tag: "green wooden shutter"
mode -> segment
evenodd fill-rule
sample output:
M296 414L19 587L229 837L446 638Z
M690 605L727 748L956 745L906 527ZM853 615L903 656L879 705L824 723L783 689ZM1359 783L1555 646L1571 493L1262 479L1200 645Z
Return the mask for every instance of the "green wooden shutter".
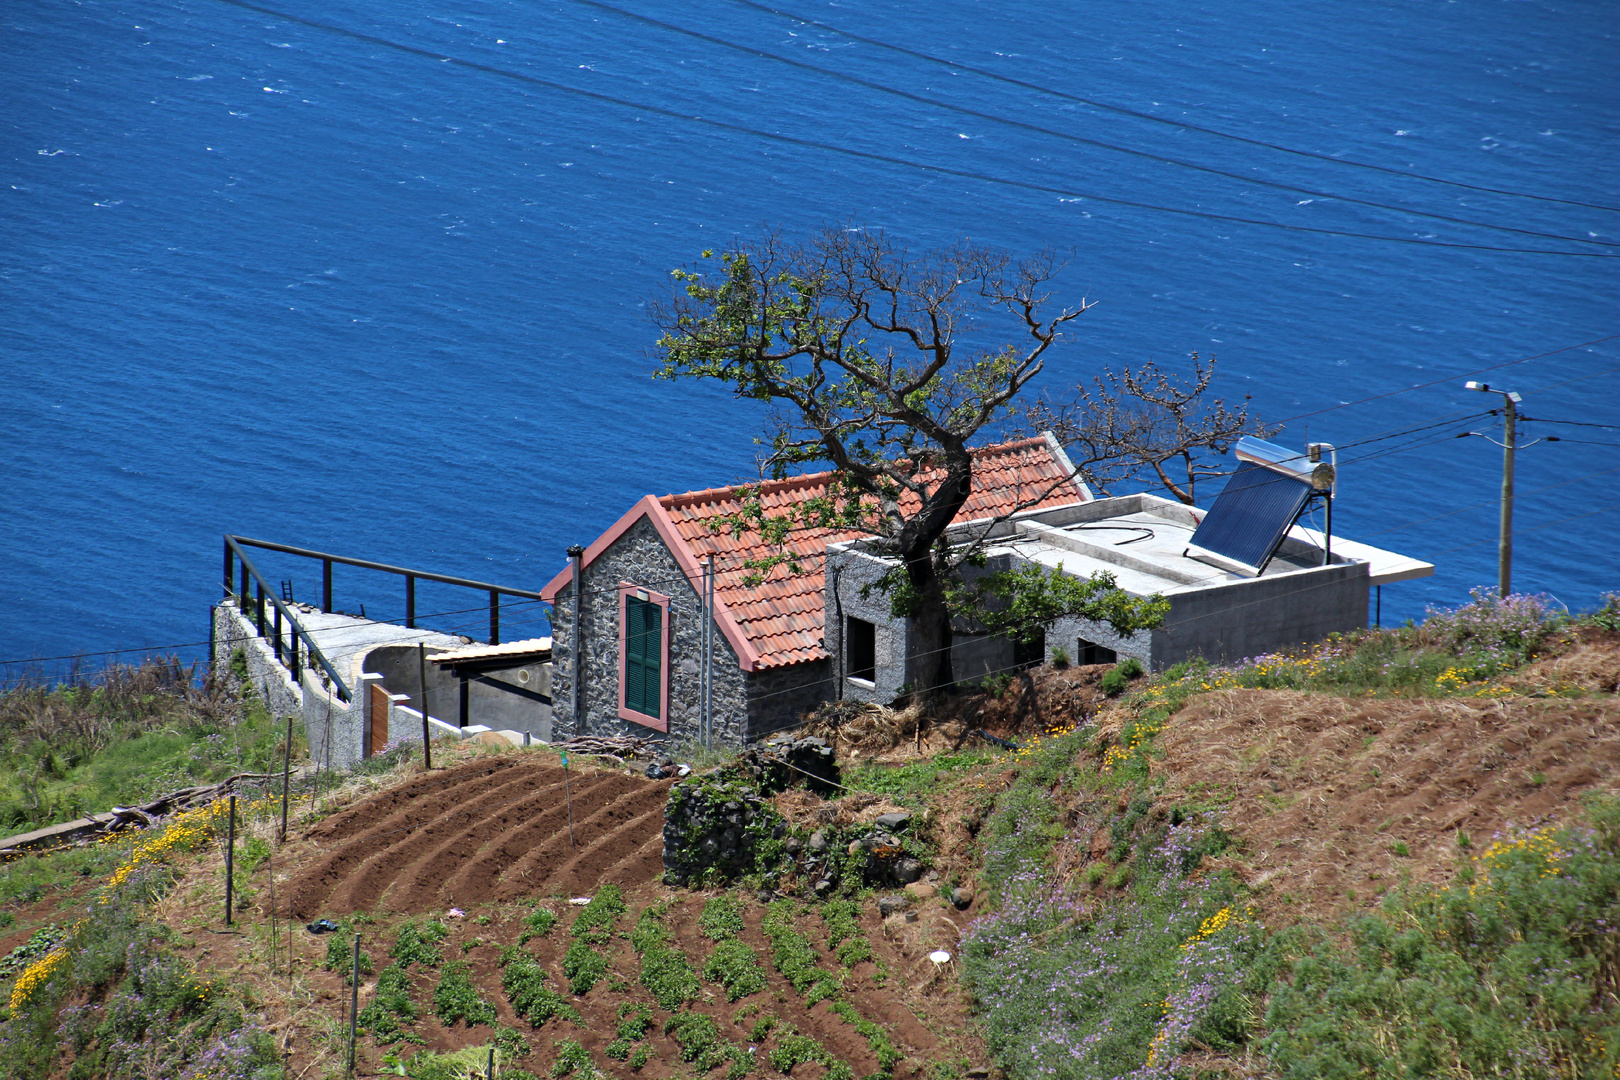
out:
M661 679L662 609L656 604L629 596L626 606L625 704L628 709L661 720Z

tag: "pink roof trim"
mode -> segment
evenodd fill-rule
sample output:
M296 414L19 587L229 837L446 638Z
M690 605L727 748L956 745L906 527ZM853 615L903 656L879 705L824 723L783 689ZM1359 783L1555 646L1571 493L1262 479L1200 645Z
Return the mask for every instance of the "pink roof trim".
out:
M584 551L581 562L584 567L589 565L644 517L650 520L693 588L700 591L704 572L687 544L677 531L666 510L655 496L646 495ZM760 653L742 633L741 628L723 601L716 595L715 602L716 623L738 656L742 671L754 671L760 659ZM555 576L540 592L547 602L554 602L557 595L572 579L571 563Z

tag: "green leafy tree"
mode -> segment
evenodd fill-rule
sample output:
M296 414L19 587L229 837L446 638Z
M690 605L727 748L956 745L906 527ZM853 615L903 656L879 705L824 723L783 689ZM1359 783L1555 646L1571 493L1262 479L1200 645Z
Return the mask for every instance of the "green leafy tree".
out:
M785 512L767 512L755 497L729 526L758 531L781 552L753 566L757 574L800 569L785 544L796 529L825 528L865 531L899 564L888 584L894 611L911 619L916 647L908 676L920 690L931 691L951 683L949 580L979 545L948 545L945 532L972 492L972 441L1009 417L1018 394L1042 371L1047 352L1088 303L1052 310L1048 288L1062 266L1049 252L1019 260L1002 251L966 244L913 255L876 231L831 226L799 244L772 233L704 256L694 268L676 269L670 297L652 306L664 378L703 378L728 384L737 397L771 403L777 409L762 472L778 479L815 465L836 470L826 495ZM989 348L975 340L990 320L1015 326L1018 340ZM1046 494L1033 492L1027 506Z

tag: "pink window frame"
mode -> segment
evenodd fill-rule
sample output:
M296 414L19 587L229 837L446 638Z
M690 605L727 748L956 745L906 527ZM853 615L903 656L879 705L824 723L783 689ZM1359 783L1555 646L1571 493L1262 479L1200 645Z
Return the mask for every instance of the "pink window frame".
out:
M670 597L622 580L619 585L619 645L617 706L619 718L667 733L669 715ZM628 599L633 593L638 598L654 603L661 608L660 677L660 717L654 718L628 708L626 704L627 612Z

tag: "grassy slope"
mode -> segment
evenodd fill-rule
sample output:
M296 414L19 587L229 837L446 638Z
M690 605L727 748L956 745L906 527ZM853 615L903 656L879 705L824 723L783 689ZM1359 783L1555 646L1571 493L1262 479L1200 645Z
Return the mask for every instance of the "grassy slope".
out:
M17 688L0 695L0 830L19 831L146 800L185 786L217 780L237 772L269 771L279 767L284 731L253 694L237 697L226 680L209 680L176 663L150 662L137 668L114 667L83 683L49 688Z
M442 959L379 982L398 949L404 912L368 925L366 998L417 1015L389 1039L385 1017L373 1012L362 1055L373 1067L405 1058L413 1075L442 1080L464 1075L490 1044L502 1046L505 1077L602 1071L613 1076L840 1075L842 1065L948 1080L990 1049L1009 1074L1087 1077L1200 1075L1613 1075L1620 1054L1619 955L1608 928L1620 919L1620 815L1609 803L1576 810L1574 779L1544 826L1447 834L1449 875L1407 874L1394 840L1376 845L1378 858L1398 860L1377 889L1311 905L1297 902L1319 864L1269 865L1245 830L1264 741L1221 728L1232 763L1217 782L1186 783L1198 755L1174 744L1236 694L1289 702L1271 718L1284 727L1302 710L1430 710L1438 717L1481 708L1590 708L1612 728L1612 686L1560 683L1556 657L1524 663L1537 648L1616 652L1596 625L1559 645L1544 615L1489 605L1415 629L1366 634L1293 658L1268 658L1221 672L1193 666L1136 686L1091 725L1054 724L1016 753L957 753L900 766L852 769L850 784L870 790L831 803L832 814L871 816L877 796L917 811L945 884L977 887L968 919L938 900L921 901L919 923L877 923L867 898L859 922L877 957L842 975L852 1019L809 1001L840 968L831 924L809 907L767 934L764 908L746 891L734 894L768 985L729 1002L721 971L702 977L720 944L698 934L703 897L636 897L593 945L570 932L576 908L552 903L560 923L514 952L534 909L468 912L441 947ZM229 1076L274 1076L269 1034L290 1041L295 1069L310 1077L340 1072L346 988L323 961L348 951L249 914L245 936L218 934L218 855L199 841L164 856L183 877L175 890L152 889L113 909L151 915L91 922L82 964L9 1024L0 1075L42 1076L39 1046L81 1061L77 1076L111 1075L118 1062L110 1019L127 1005L70 1015L58 1009L85 1000L145 1002L151 1034L178 1048L175 1068L231 1043ZM117 846L0 868L0 902L17 914L77 895L129 855ZM961 925L962 970L978 1004L912 964ZM1559 780L1525 775L1522 801L1497 807L1505 819ZM580 997L568 981L591 967L591 948L607 960L600 980ZM268 862L246 881L263 908L271 885ZM135 976L142 963L165 976L147 993ZM663 940L641 917L651 909L674 936ZM1317 768L1364 769L1353 754ZM591 1018L585 1029L568 1020L569 1007ZM883 1044L910 1050L896 1062ZM1613 784L1605 772L1583 786Z

